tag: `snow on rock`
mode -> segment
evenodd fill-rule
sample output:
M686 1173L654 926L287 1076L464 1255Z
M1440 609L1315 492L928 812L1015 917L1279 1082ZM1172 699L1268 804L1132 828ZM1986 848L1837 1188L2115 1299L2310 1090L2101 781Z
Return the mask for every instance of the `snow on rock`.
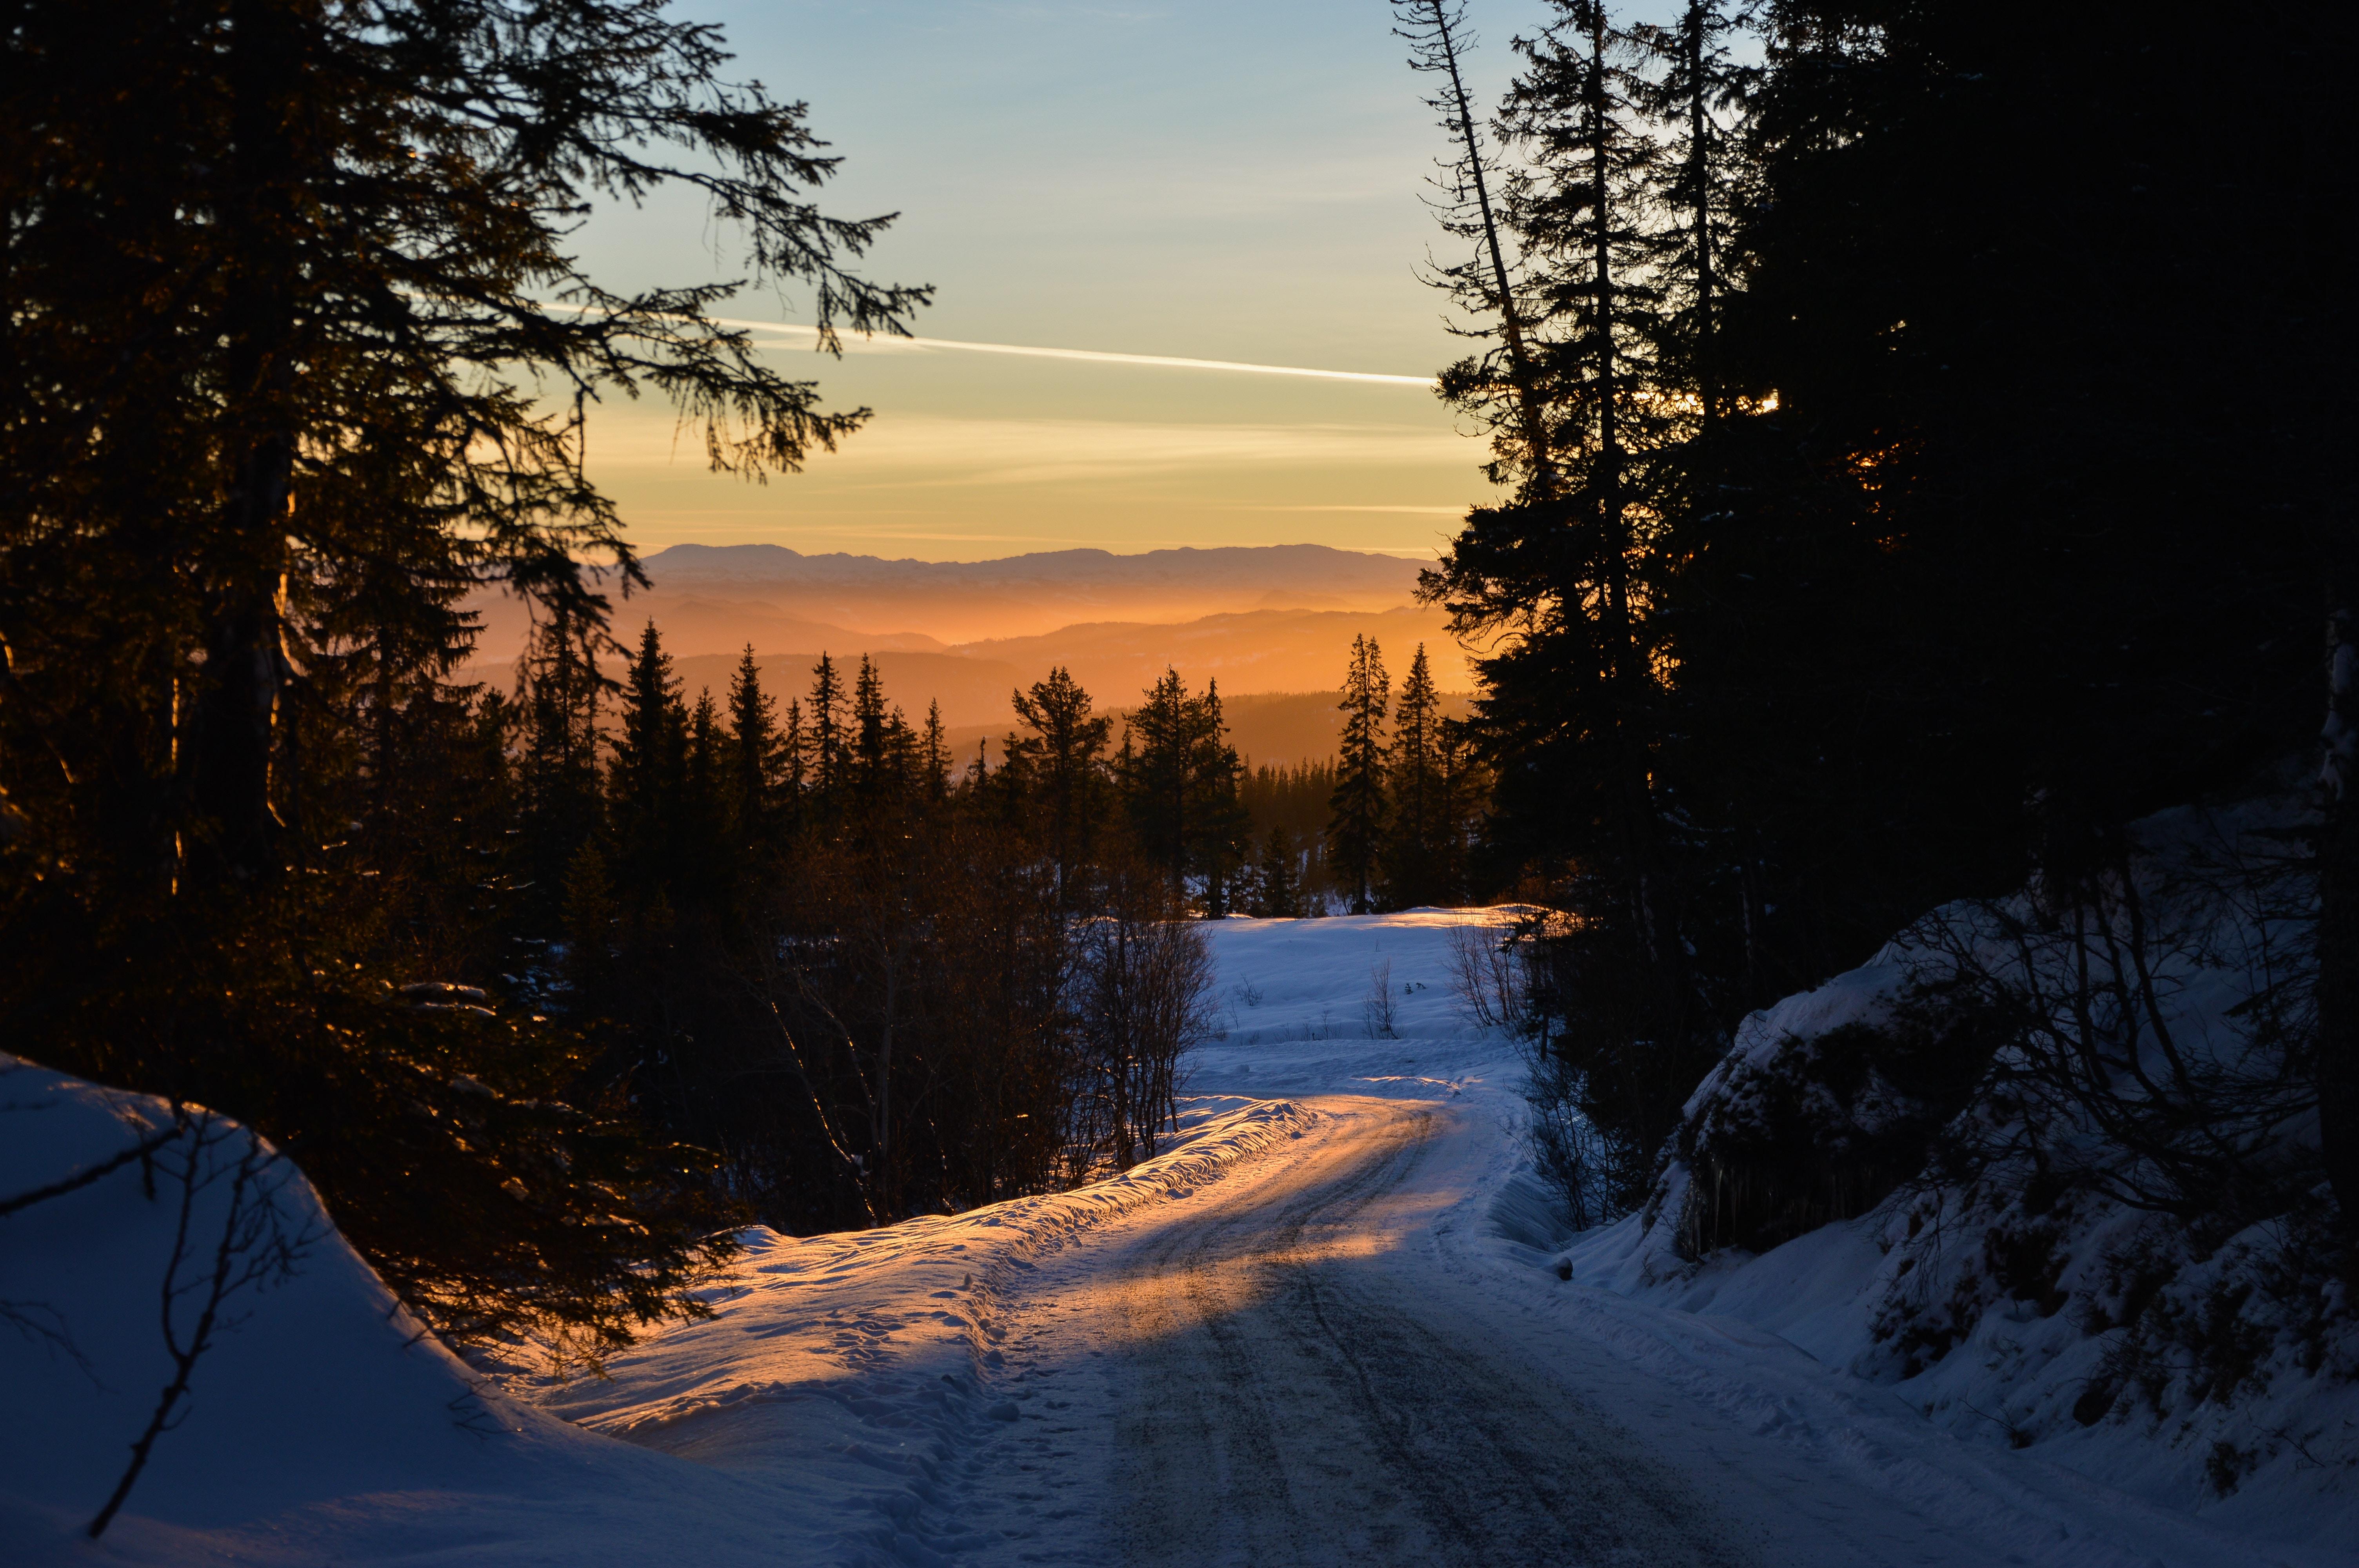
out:
M1958 1177L1924 1162L1939 1119L1983 1118L2004 1131L2009 1116L1951 1074L2009 1068L2009 1046L1940 1034L1952 1020L1910 998L1911 982L1953 974L1961 957L2006 976L2055 961L2056 949L1997 937L1985 906L1941 910L1862 967L1744 1020L1729 1054L1697 1089L1644 1211L1577 1238L1563 1250L1574 1279L1653 1304L1774 1334L1833 1369L1889 1390L1932 1423L1973 1446L2024 1450L2114 1487L2279 1540L2340 1543L2359 1536L2359 1332L2344 1284L2312 1255L2323 1188L2286 1214L2208 1239L2096 1191L2008 1167ZM2218 899L2196 912L2206 929L2158 979L2180 1046L2233 1063L2240 1036L2232 1013L2252 991L2241 970L2216 955L2251 952L2256 937L2249 916ZM1845 1176L1865 1183L1866 1213L1842 1218L1754 1200L1746 1212L1757 1253L1731 1238L1732 1189L1757 1171L1769 1146L1807 1149L1819 1195ZM2285 820L2282 798L2220 814L2174 811L2139 826L2145 873L2165 887L2196 850ZM2054 1157L2064 1171L2093 1135L2060 1124ZM2295 1146L2315 1130L2297 1117L2284 1135Z

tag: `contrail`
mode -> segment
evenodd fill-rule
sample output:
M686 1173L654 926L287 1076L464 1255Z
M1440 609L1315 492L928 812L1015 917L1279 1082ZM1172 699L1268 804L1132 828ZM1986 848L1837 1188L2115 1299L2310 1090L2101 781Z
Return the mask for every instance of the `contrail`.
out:
M1433 377L1425 377L1071 349L987 343L915 337L877 336L862 341L887 347L913 347L1099 362L1302 377L1366 383L1431 387ZM810 337L816 336L814 328L795 324L716 318L708 318L721 326Z

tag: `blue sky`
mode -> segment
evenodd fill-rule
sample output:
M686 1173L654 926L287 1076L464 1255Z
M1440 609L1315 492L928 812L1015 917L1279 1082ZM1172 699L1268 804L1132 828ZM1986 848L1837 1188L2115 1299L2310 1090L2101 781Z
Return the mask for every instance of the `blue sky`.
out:
M688 0L682 11L724 26L741 74L810 104L812 124L847 160L825 200L837 212L904 214L870 262L875 275L939 287L918 329L929 337L1427 375L1460 352L1442 327L1442 299L1416 278L1426 251L1442 241L1419 197L1441 142L1382 0L1128 5ZM854 352L834 362L789 347L777 351L783 367L809 367L833 401L875 408L872 428L804 472L756 488L702 474L659 407L614 408L592 438L599 469L644 547L692 539L966 559L1078 544L1111 548L1305 541L1429 555L1484 487L1480 450L1426 389L929 351ZM596 276L620 286L731 275L734 257L691 202L668 200L596 219L580 246ZM1475 79L1492 98L1510 70L1509 37L1543 15L1537 3L1475 4ZM740 296L728 312L761 319L804 319L793 291Z

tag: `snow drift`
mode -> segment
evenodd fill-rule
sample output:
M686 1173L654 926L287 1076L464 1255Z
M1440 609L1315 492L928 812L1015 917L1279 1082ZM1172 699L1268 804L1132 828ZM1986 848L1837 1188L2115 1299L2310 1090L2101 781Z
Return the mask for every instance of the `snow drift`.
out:
M2068 902L2036 885L2009 900L1939 910L1860 968L1745 1019L1728 1054L1694 1093L1643 1212L1579 1238L1566 1253L1575 1278L1680 1309L1766 1328L1845 1372L1889 1387L1931 1422L1970 1443L2029 1450L2124 1490L2225 1520L2300 1520L2321 1544L2359 1530L2359 1338L2315 1163L2316 1128L2299 1065L2310 892L2284 844L2299 814L2283 796L2223 811L2180 810L2137 825L2110 895Z

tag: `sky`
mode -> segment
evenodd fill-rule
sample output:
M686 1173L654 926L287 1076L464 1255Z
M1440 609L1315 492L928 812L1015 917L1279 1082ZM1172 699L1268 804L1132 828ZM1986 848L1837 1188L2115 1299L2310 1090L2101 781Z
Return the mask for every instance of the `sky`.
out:
M1127 552L1169 546L1310 542L1430 557L1487 487L1478 470L1484 453L1422 381L1465 350L1444 328L1445 300L1418 277L1429 250L1447 243L1420 198L1443 142L1382 0L1074 4L939 0L686 0L678 13L721 23L737 57L733 71L810 105L810 124L846 161L821 202L839 215L903 214L864 265L873 276L937 287L915 330L926 338L1342 370L1419 379L1368 383L859 344L835 362L781 334L770 357L787 373L817 380L830 405L873 408L872 423L837 452L760 487L703 472L700 446L659 404L614 404L592 420L592 465L642 550L690 540L963 560L1080 546ZM593 276L614 288L740 276L735 253L691 200L669 196L594 217L577 247ZM1474 83L1490 101L1512 67L1508 38L1541 19L1539 0L1474 0ZM807 321L808 295L791 287L745 291L718 313L765 322Z

